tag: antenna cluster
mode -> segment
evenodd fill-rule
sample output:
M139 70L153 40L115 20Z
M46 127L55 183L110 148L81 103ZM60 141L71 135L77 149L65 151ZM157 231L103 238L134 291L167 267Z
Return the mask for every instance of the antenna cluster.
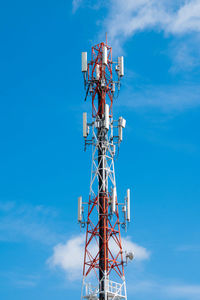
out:
M116 187L115 185L112 189L112 193L110 197L109 204L110 211L109 216L112 217L116 212L116 205L121 206L122 208L123 218L123 222L120 222L122 228L126 230L127 228L127 223L130 223L130 189L127 189L126 197L124 199L124 203L119 203L117 200L117 194ZM84 206L88 205L88 202L83 202L82 200L82 196L81 196L79 197L78 198L78 223L80 224L81 228L84 228L87 223L85 220L84 213Z
M111 86L110 90L113 95L115 92L115 86L117 83L118 89L119 92L120 88L120 80L124 75L124 57L122 56L118 57L118 58L117 62L110 61L111 57L109 57L109 52L111 48L106 45L103 45L101 52L101 61L99 62L98 60L94 61L93 60L89 62L87 60L87 52L82 52L82 71L84 78L84 82L85 88L88 88L88 92L92 93L95 88L95 84L99 84L98 80L101 80L100 84L102 88L106 88L106 77L105 77L101 75L106 75L104 71L106 66L110 67L109 66L109 64L115 65L115 70L117 74L118 79L116 80L111 79ZM91 70L92 74L89 74ZM92 66L92 71L91 69Z
M85 111L83 114L83 134L85 145L85 151L87 145L95 145L96 141L94 133L95 129L102 128L103 128L108 131L110 128L109 140L108 140L112 145L116 145L119 147L123 139L123 129L124 129L126 125L126 120L120 116L118 120L114 120L110 117L109 112L109 105L105 103L105 112L102 119L97 118L91 122L92 123L87 122L87 114ZM90 133L91 131L91 136L89 135Z
M112 119L112 110L113 100L115 92L115 86L118 85L118 93L120 89L120 80L124 75L124 57L122 56L118 57L117 63L112 61L112 55L111 48L106 45L102 43L103 45L99 50L98 54L95 53L96 48L94 46L92 52L92 60L88 62L87 59L87 52L82 52L82 71L84 78L84 84L86 91L85 101L90 93L92 100L93 110L92 114L93 118L93 122L89 123L87 121L87 113L83 112L83 136L85 139L85 150L87 145L93 145L94 139L94 130L100 128L105 128L108 132L111 127L110 141L114 144L120 144L123 138L123 129L126 125L126 120L121 117L117 120ZM97 107L95 104L95 96L99 97L101 94L105 99L106 95L110 100L110 107L106 102L104 98L103 107ZM115 65L115 69L117 76L116 80L113 79L112 66ZM91 137L89 137L90 127L92 128L91 133L92 131ZM99 109L104 110L100 113ZM118 131L114 132L117 127Z

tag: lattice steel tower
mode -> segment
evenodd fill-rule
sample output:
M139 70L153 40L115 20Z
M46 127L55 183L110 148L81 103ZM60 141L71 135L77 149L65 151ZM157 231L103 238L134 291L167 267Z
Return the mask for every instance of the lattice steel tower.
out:
M114 161L115 153L119 151L119 146L122 140L122 132L127 122L121 117L117 120L113 120L113 102L117 95L120 89L120 80L124 74L124 60L122 56L118 58L117 62L112 62L112 48L105 42L92 47L92 55L90 63L87 60L87 52L82 52L82 70L84 77L84 81L86 92L85 101L90 94L92 101L92 116L90 124L87 120L87 113L83 113L83 134L85 141L85 150L88 145L92 145L92 165L89 201L83 202L80 196L78 200L78 220L81 226L86 228L86 235L84 259L82 292L81 299L118 300L127 299L125 278L124 273L124 266L129 259L133 260L133 254L124 252L122 247L120 227L125 228L128 221L130 223L130 189L127 190L127 194L123 203L119 203L117 196L114 165ZM84 217L84 212L87 208L87 218ZM113 64L115 67L115 77L113 73ZM120 217L124 219L120 223Z

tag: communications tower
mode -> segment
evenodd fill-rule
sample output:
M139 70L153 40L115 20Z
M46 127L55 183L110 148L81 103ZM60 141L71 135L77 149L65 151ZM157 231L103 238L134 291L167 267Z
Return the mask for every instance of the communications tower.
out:
M84 83L86 91L85 101L89 95L91 96L92 108L91 121L88 123L87 113L83 113L83 134L85 141L85 150L90 144L92 147L92 163L89 201L83 201L81 196L78 199L78 221L81 227L86 227L86 235L84 255L83 278L81 299L98 300L116 300L127 299L126 286L124 272L124 267L128 261L133 259L133 254L124 252L122 246L121 235L120 228L126 229L127 222L130 222L130 191L128 188L124 201L120 201L117 196L114 165L114 158L119 149L119 146L122 141L122 134L126 124L126 120L121 117L117 120L113 118L113 104L120 89L120 81L124 74L124 56L118 57L117 63L112 60L112 49L105 41L92 47L91 59L88 63L87 56L87 52L82 52L82 70L84 77ZM84 216L87 210L87 217Z

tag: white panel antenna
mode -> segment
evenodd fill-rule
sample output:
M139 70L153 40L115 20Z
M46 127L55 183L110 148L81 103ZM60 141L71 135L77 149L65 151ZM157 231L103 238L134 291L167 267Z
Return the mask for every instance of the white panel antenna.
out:
M118 132L119 142L121 142L123 138L123 128L125 128L126 124L126 120L121 117L120 117L118 121Z
M126 120L124 118L120 117L119 120L119 126L123 127L124 129L126 125Z
M100 76L100 67L98 63L96 66L96 80L99 80Z
M130 222L130 189L127 189L127 221Z
M82 207L82 197L81 195L78 199L78 222L82 223L80 222L82 222L82 210L83 212Z
M123 138L123 131L122 126L118 126L118 132L119 142L121 142Z
M89 87L89 92L92 92L93 91L93 87L91 83Z
M105 45L103 48L103 52L102 61L104 65L107 65L107 48Z
M112 91L114 94L115 90L115 83L113 83L112 86Z
M85 111L83 114L83 137L87 138L86 137L88 136L88 132L87 119L87 114Z
M82 52L82 72L87 72L87 52Z
M118 72L120 73L118 73L120 77L123 77L124 75L124 57L122 56L120 57L118 57Z
M109 115L109 106L107 103L105 106L105 127L108 131L109 129L109 120L110 122Z
M116 191L116 187L113 187L112 194L112 198L111 202L112 208L112 212L113 214L116 210L116 198L117 196Z

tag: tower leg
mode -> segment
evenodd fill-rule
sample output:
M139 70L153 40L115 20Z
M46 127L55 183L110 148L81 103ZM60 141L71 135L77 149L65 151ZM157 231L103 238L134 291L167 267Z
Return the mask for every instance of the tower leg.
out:
M104 136L105 132L101 126L98 131L99 146L98 151L99 178L99 216L100 220L99 229L99 247L100 251L99 258L99 284L100 282L99 291L100 293L99 300L107 300L105 294L105 284L104 279L107 272L107 267L108 247L107 243L108 213L108 205L107 192L106 163L105 150L103 147L105 137ZM102 121L102 116L104 112L103 97L100 93L99 95L98 100L99 111L100 113L99 115Z

